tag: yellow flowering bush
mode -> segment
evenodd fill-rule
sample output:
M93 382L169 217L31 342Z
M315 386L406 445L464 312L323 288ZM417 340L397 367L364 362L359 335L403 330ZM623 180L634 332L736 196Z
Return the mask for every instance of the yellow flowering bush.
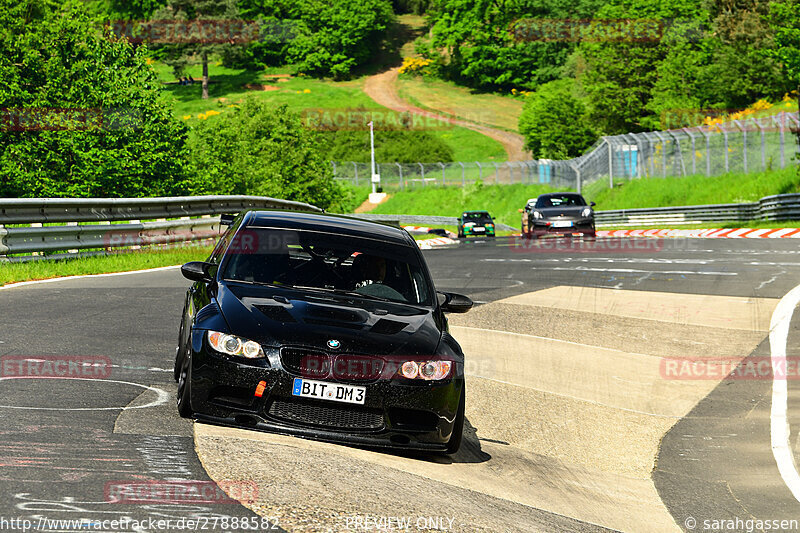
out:
M399 73L410 73L415 74L424 72L426 67L430 65L432 61L429 59L417 57L405 57L402 65L399 69Z

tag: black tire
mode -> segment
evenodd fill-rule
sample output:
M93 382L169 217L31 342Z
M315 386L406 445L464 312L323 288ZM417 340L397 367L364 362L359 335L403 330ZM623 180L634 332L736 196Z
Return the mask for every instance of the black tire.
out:
M177 407L179 415L184 418L191 418L193 414L191 403L190 378L190 369L191 361L187 351L187 355L183 359L178 382L177 399Z
M465 386L462 386L462 391L454 425L452 434L446 448L445 453L449 455L457 453L460 448L462 442L465 417Z
M183 339L184 329L183 320L181 323L179 334L179 342L178 347L176 350L176 354L174 366L174 379L177 383L179 380L182 364L184 359L186 350L185 351L186 346Z
M495 238L495 234L491 234L487 236L490 238Z

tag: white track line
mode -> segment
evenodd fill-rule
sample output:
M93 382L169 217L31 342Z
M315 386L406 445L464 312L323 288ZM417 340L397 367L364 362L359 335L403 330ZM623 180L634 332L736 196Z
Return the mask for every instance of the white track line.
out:
M788 404L788 385L786 373L786 353L789 329L794 310L800 301L800 285L793 289L782 298L776 307L771 319L769 338L770 342L773 377L773 383L770 430L772 451L782 478L796 500L800 501L800 478L790 444L790 430L787 416Z

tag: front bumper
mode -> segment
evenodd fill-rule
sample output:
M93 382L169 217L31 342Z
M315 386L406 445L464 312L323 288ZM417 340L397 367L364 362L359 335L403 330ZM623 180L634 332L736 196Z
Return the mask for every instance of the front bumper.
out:
M476 226L479 228L483 228L485 231L476 231L475 226L470 227L463 227L462 232L464 236L495 236L495 227Z
M296 376L280 365L277 348L269 360L241 361L219 354L208 347L204 335L193 332L192 360L189 381L192 410L196 419L217 424L253 429L334 442L388 448L442 451L451 437L463 385L463 365L457 364L454 377L440 382L410 382L400 379L383 379L365 383L346 381L341 382L366 387L365 405L358 405L292 396L293 381ZM261 380L267 384L261 397L255 397L255 389ZM202 342L195 343L195 337L202 337Z
M596 235L594 220L593 218L583 218L581 219L560 219L556 220L538 219L534 220L530 230L533 235L537 237L548 235L558 235L581 234L592 237ZM555 227L553 223L558 222L572 222L572 227Z

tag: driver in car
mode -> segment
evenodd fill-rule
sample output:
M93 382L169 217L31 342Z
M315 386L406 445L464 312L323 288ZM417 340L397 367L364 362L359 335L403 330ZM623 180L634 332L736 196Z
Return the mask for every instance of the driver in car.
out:
M369 296L374 296L380 298L404 301L407 299L399 292L385 283L387 271L387 266L386 259L382 257L362 253L356 256L353 261L353 269L357 280L355 292Z

